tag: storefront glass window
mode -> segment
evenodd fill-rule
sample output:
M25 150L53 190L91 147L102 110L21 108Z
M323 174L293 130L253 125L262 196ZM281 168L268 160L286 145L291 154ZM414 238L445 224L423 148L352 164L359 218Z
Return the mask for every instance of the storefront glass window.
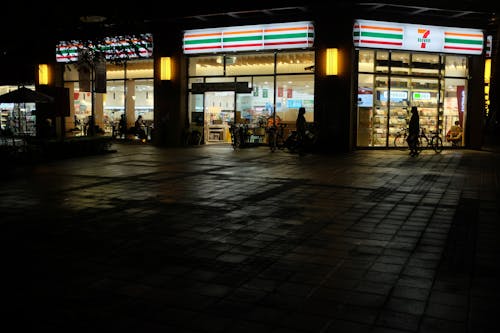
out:
M375 72L380 73L388 73L389 69L389 52L387 51L375 51L376 58L375 67Z
M411 68L411 74L415 76L438 76L442 67L441 62L440 56L437 54L413 53L412 55Z
M276 115L279 116L282 121L294 127L298 112L299 107L306 107L306 112L305 116L307 122L314 122L314 75L310 75L281 75L276 77L276 88L275 92L276 104Z
M224 75L224 55L218 55L216 56L211 56L193 57L189 59L189 76L207 76Z
M363 146L371 146L374 135L374 126L373 122L374 116L374 91L373 87L374 77L372 74L358 74L358 100L357 104L358 108L357 139L358 145ZM370 61L366 61L365 54L362 57L360 54L360 62L363 62L364 69L368 68L364 66ZM373 69L373 58L372 56L371 68ZM370 53L373 55L373 52Z
M365 147L370 146L394 146L395 138L399 132L407 128L409 117L410 106L417 106L419 110L421 127L428 135L434 132L438 132L444 140L447 130L458 120L462 126L465 120L466 100L466 80L464 76L467 71L466 58L458 56L446 56L446 63L444 56L437 54L414 53L408 52L395 52L360 50L359 55L358 93L357 104L358 123L357 130L357 145ZM375 72L371 74L369 70L369 61L371 52L375 52L376 61ZM447 77L450 73L462 76L459 78ZM391 73L383 76L379 73Z
M146 126L152 126L154 118L153 93L154 92L153 81L152 79L146 79L144 80L135 80L135 94L133 99L135 104L135 118L140 115L142 115Z
M96 125L100 127L108 135L113 135L121 115L127 110L126 120L130 127L140 113L142 113L147 125L153 122L153 110L154 90L153 86L154 64L152 59L141 59L139 60L122 60L118 62L106 62L106 93L95 93L94 99L95 107L94 111ZM64 73L65 87L69 88L74 100L74 112L67 120L67 126L81 131L72 131L72 135L85 135L89 118L92 114L92 97L91 88L86 91L82 91L79 82L78 65L75 63L64 65Z
M390 60L390 69L392 74L397 74L406 75L409 73L410 61L410 54L407 52L392 52L390 55L391 59Z
M360 50L359 53L359 64L358 71L361 72L370 72L370 73L374 72L374 54L375 52L371 50Z
M193 89L193 83L216 83L235 82L239 89L234 89L228 84L228 91L220 91L221 85L206 86L207 90L191 90L189 104L191 128L195 117L203 119L205 142L230 142L229 127L232 122L247 125L253 136L249 139L259 142L265 142L265 128L268 124L269 118L288 123L291 131L295 124L298 108L302 106L306 107L306 120L314 122L314 74L308 74L314 71L314 51L295 51L294 52L248 53L203 57L190 57L189 62L190 74L203 75L209 71L202 72L196 69L193 64L200 65L200 59L226 65L220 72L226 74L217 76L209 75L202 78L190 77L188 86ZM202 108L203 116L194 113L200 111L193 108ZM276 71L283 73L293 73L293 75L277 75ZM237 84L242 82L248 83L242 88ZM246 86L252 90L246 91Z
M36 135L36 112L32 112L36 109L36 103L0 103L0 129L2 130L2 134L15 135L21 134L26 135ZM0 86L0 95L6 94L19 88L18 86ZM35 86L24 86L29 89L35 90Z
M237 111L241 111L242 117L243 118L247 119L247 123L252 124L253 127L263 127L267 126L268 118L273 117L274 93L274 76L257 76L252 79L248 77L237 78L239 82L249 82L249 84L252 88L252 92L249 94L237 94Z
M311 51L307 52L301 51L303 52L295 52L279 53L277 54L276 69L276 73L309 73L314 72L314 67L315 63L314 58L314 52Z
M386 146L387 134L387 123L389 111L389 103L400 93L393 93L389 91L389 77L385 75L374 75L375 84L374 99L373 124L372 146ZM394 100L399 101L399 98Z
M107 90L106 97L104 101L104 117L106 125L108 125L104 127L109 131L109 127L116 123L118 125L120 118L124 111L125 96L124 81L122 80L117 80L115 81L107 81Z
M467 76L467 58L464 56L452 56L448 55L446 56L445 57L445 75L449 77L463 77Z
M270 74L274 74L274 53L258 53L254 54L240 54L228 55L225 57L226 63L226 75L247 75Z
M467 82L465 79L447 78L445 81L444 107L443 128L443 133L446 134L455 123L457 120L462 128L466 128L466 107L467 99L466 101Z

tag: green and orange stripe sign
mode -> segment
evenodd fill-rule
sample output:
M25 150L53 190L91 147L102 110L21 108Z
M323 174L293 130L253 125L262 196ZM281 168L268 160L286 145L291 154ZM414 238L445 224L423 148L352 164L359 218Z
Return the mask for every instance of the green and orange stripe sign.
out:
M446 31L444 33L444 52L462 53L481 54L483 49L483 42L484 36L482 32L477 32L457 31L456 29L446 28Z
M313 46L314 40L314 25L310 22L296 22L290 23L259 25L207 29L189 30L184 32L183 43L184 54L224 52L232 51L255 50L285 49L294 48L309 48Z
M59 41L56 47L56 62L74 62L78 61L80 51L86 49L98 51L103 53L106 59L124 59L151 58L153 55L153 36L150 32L145 34L109 37L104 38L97 44L93 44L96 42L77 40Z
M484 34L482 30L461 28L433 26L379 21L363 20L356 20L353 29L353 42L355 47L359 47L423 51L478 55L482 54L484 47Z
M383 22L365 21L356 21L354 25L353 39L355 46L360 46L380 48L402 48L403 44L403 34L404 30L402 27L398 27L391 24L384 24Z

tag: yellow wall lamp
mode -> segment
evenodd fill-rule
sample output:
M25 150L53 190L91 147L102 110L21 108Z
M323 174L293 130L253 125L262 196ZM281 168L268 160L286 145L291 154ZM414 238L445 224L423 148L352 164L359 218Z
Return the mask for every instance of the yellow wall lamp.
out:
M41 85L48 85L49 83L49 69L48 64L39 64L38 67L38 84Z
M326 75L329 76L334 76L338 75L338 48L327 48L326 53Z
M172 64L171 57L161 57L160 62L160 78L162 81L167 80L171 80L172 76L172 72L171 67Z

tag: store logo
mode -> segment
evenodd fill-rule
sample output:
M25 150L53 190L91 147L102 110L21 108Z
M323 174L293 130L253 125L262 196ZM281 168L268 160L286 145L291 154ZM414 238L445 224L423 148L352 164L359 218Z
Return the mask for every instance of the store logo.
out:
M418 30L418 34L422 36L420 37L418 37L417 41L421 44L420 47L420 48L425 49L427 44L431 42L431 39L427 37L430 35L430 30L426 29L419 28Z

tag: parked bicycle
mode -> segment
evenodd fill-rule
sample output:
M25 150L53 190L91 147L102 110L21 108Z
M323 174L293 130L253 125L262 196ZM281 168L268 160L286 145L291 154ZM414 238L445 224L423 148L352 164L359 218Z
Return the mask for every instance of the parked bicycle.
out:
M424 149L431 148L437 153L441 153L443 149L443 144L442 139L439 135L439 132L435 131L430 132L431 136L429 138L426 133L425 128L422 128L419 135L418 140L418 151L420 152ZM394 138L394 143L393 141L395 147L407 147L408 128L401 128L396 134Z
M230 129L231 138L233 149L237 150L238 149L243 147L248 146L249 140L249 134L248 125L244 124L234 124L234 123L230 125Z
M272 152L273 152L277 149L284 149L285 147L285 142L284 133L285 127L288 125L280 123L278 126L274 125L269 126L267 129L268 139L268 143Z
M406 147L407 145L408 129L407 127L403 127L395 134L394 141L393 140L394 147Z
M419 152L423 149L431 148L437 153L441 153L443 149L443 144L442 139L439 135L439 132L435 131L430 131L431 136L430 137L430 138L427 136L425 128L422 128L420 133L419 136Z
M431 135L430 144L436 153L441 153L443 149L443 141L441 137L440 136L438 131L430 131Z
M309 152L314 150L319 137L319 128L318 123L314 122L312 123L307 123L306 125L307 129L306 129L304 137L299 137L297 131L292 131L285 140L284 145L290 152L295 153L302 153Z
M203 137L201 131L197 129L187 129L185 135L185 144L188 145L200 145Z

